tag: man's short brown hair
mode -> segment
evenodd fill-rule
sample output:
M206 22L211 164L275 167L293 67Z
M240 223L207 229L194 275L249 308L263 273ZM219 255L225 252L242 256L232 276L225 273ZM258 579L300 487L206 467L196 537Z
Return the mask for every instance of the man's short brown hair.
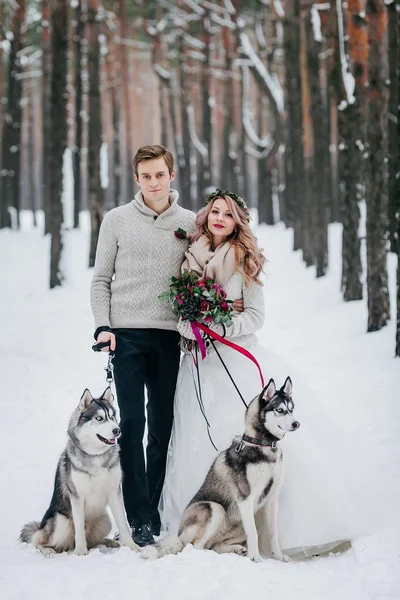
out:
M138 177L138 164L143 161L156 159L162 157L164 159L169 171L170 176L174 168L174 158L171 152L161 145L147 145L149 146L144 146L138 149L133 159L133 169L136 176Z

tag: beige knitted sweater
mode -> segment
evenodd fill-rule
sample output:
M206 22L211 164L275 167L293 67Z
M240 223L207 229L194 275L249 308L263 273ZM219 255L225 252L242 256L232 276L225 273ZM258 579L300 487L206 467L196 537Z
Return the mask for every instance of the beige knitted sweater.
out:
M190 234L194 230L195 214L177 205L178 192L171 190L170 197L171 206L159 215L145 205L141 192L137 193L133 201L108 212L103 220L100 231L91 290L91 304L96 327L127 328L148 328L177 330L177 318L173 312L170 304L159 300L158 296L163 292L168 291L171 277L178 275L189 242L175 238L174 231L180 227Z

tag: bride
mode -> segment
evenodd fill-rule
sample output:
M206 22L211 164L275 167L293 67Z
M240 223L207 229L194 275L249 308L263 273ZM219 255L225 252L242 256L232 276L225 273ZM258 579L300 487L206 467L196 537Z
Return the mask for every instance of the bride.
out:
M244 348L253 355L261 366L266 381L273 377L278 387L282 386L287 375L292 376L296 418L302 423L298 432L287 435L281 443L284 455L285 479L280 498L279 528L281 547L287 554L299 557L322 553L349 542L363 530L358 520L359 506L355 509L351 502L355 497L351 491L349 457L343 445L343 434L332 421L306 387L281 358L259 344L255 332L262 327L264 320L263 286L260 277L265 259L249 226L248 210L243 200L231 192L218 190L209 197L206 206L197 214L196 225L182 270L194 271L201 277L211 277L225 289L228 298L243 298L243 312L232 312L232 325L211 324L211 329ZM246 356L219 342L209 345L205 359L197 361L198 372L190 352L183 356L179 373L175 398L174 421L167 462L166 475L160 506L163 528L176 534L182 513L199 488L218 453L230 445L234 436L243 434L245 406L263 388L257 368ZM178 328L182 336L191 340L195 338L189 321L179 320Z

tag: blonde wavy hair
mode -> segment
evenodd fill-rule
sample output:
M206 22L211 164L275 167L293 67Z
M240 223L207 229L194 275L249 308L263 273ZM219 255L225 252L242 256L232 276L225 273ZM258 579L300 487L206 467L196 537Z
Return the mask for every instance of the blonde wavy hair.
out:
M266 259L263 254L263 250L258 247L257 239L252 232L249 225L248 218L249 218L232 198L225 195L221 195L212 199L208 204L197 213L194 233L190 236L191 242L195 242L201 235L206 235L211 243L212 237L207 225L209 215L216 200L220 198L226 201L228 205L236 225L234 231L228 239L234 247L235 251L235 256L237 269L243 274L247 288L253 280L259 285L263 285L259 277L263 269Z

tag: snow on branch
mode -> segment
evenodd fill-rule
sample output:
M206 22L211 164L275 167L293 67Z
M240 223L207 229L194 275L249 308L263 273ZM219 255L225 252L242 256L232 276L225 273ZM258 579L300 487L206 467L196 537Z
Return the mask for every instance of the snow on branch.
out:
M154 64L154 71L158 74L160 78L166 81L170 80L171 76L171 73L159 63Z
M321 24L321 20L319 12L318 5L314 4L313 4L311 8L311 21L313 29L314 37L315 41L320 42L322 42Z
M204 8L211 11L218 13L224 14L225 12L225 8L207 0L202 0L201 3Z
M271 138L269 136L269 142L270 142L265 149L261 152L247 145L245 147L245 152L249 155L259 160L264 159L262 158L267 158L273 146Z
M237 29L235 24L232 20L220 17L220 16L214 13L211 13L211 19L218 24L224 27L231 28L229 29L233 30Z
M263 30L263 28L261 22L258 22L255 26L255 31L258 42L261 47L265 48L267 45Z
M236 14L236 10L234 6L231 1L232 0L223 0L225 7L225 8L228 13L228 14L232 15Z
M281 0L272 0L272 3L273 9L278 17L281 19L282 19L285 17L285 13L284 8L282 4Z
M250 81L249 70L248 66L243 65L242 69L243 75L243 83L244 95L242 111L242 120L246 133L248 137L254 144L260 148L265 149L268 144L268 137L260 138L254 129L251 122L251 117L252 115L250 107L249 95Z
M7 0L10 7L15 11L20 9L19 3L15 1L17 0Z
M247 55L256 71L265 84L269 94L275 103L279 112L282 112L284 107L283 92L281 87L278 81L274 80L269 72L253 48L247 34L240 32L240 40L243 51Z
M204 49L206 45L203 41L196 38L190 35L185 33L184 37L184 41L189 45L200 50Z
M196 149L204 158L208 158L208 149L206 145L201 142L197 135L196 130L195 124L194 109L192 105L188 105L187 108L188 118L189 132L191 140L193 144Z
M193 0L184 0L186 5L198 14L200 15L204 15L205 14L205 10L196 2Z
M347 103L352 105L355 101L354 91L355 89L355 80L350 71L345 52L344 33L344 23L342 7L342 0L336 0L337 14L338 22L339 44L340 57L342 76L344 86L346 94Z
M206 59L206 57L203 53L195 51L188 51L188 56L195 59L199 60L203 63Z

